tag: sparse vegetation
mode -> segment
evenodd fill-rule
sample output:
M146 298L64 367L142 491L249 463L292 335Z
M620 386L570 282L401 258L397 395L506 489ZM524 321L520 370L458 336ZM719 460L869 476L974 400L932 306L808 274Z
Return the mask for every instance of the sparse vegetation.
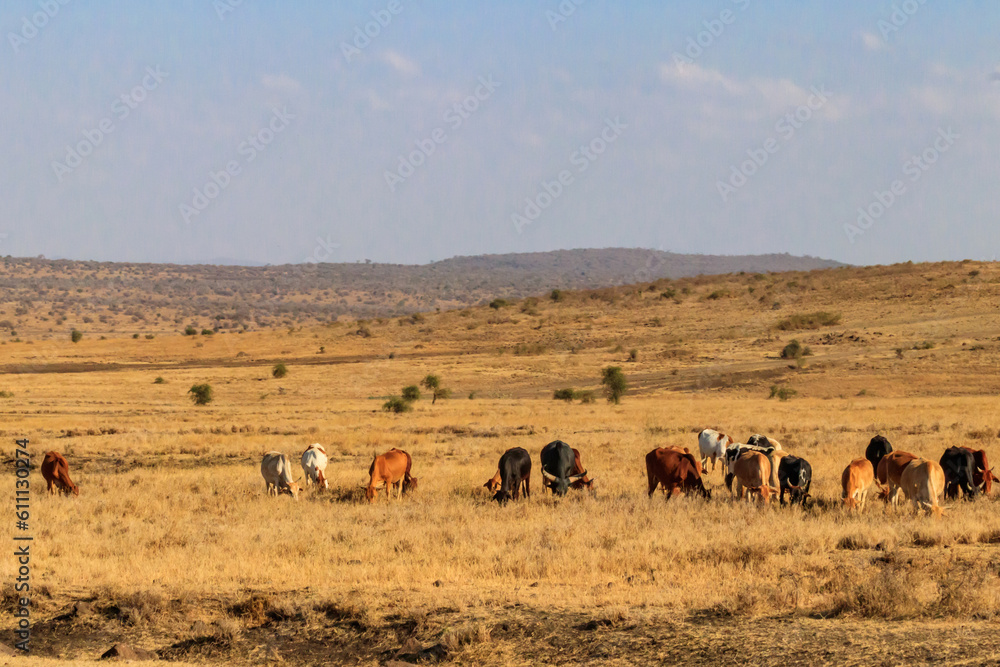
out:
M803 346L797 339L792 339L782 350L779 356L783 359L800 359L803 357L813 355L811 348L807 346Z
M403 388L402 395L403 400L410 402L418 401L421 397L421 393L417 385L410 385Z
M603 369L601 383L604 387L605 395L608 401L617 405L627 391L628 387L626 379L620 367L611 366Z
M188 390L188 394L195 405L202 406L209 404L214 398L214 392L212 387L206 383L201 384L195 384Z
M803 314L794 314L778 322L776 326L777 330L788 331L807 329L817 329L822 327L839 325L841 321L841 315L837 313L833 313L822 311Z
M575 391L571 388L565 388L563 389L558 389L554 391L553 398L556 400L561 400L569 402L572 402L576 396Z
M410 402L399 396L391 396L383 405L381 410L398 414L412 411L412 406Z
M74 343L78 343L83 338L83 334L80 330L73 329L71 333L71 341Z
M769 398L778 398L782 401L786 401L798 394L796 390L788 386L772 385L770 389L770 394Z
M432 405L439 399L447 399L450 395L450 390L442 387L440 377L436 375L430 374L425 377L421 382L421 386L432 392Z
M164 384L167 382L166 381L162 376L158 376L153 382L153 384Z
M284 363L277 363L272 369L272 376L277 379L280 379L286 377L288 373L288 369Z

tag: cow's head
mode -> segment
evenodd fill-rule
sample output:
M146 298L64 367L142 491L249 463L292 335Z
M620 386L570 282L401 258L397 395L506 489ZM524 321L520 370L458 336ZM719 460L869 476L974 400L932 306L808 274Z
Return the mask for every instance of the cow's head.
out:
M593 490L594 479L582 478L584 479L579 479L571 483L571 487L577 490L584 489Z
M377 496L377 490L374 484L372 484L365 487L365 492L366 498L369 503L375 503Z
M511 493L509 491L501 489L502 490L497 491L494 496L493 499L501 505L501 506L512 499Z
M992 485L993 481L997 481L997 478L994 476L992 468L983 472L983 493L987 495L991 494Z
M581 480L587 476L587 472L562 478L554 476L543 468L542 471L543 479L546 483L553 491L557 495L561 496L566 494L571 484Z
M498 475L486 482L483 486L491 493L495 493L499 490L501 485L501 481Z
M324 489L328 489L328 483L322 470L317 470L317 484L320 488Z
M279 494L283 493L292 496L294 500L298 500L298 495L300 491L298 480L294 481L281 484L279 488Z
M416 490L418 485L418 480L414 477L408 476L404 478L402 489L404 493L407 493Z

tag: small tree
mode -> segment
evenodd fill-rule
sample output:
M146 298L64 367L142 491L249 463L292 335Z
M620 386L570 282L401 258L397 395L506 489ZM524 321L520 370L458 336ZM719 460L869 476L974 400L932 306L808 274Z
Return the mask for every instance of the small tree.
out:
M185 335L190 336L194 336L198 333L197 329L193 326L190 325L185 328L184 333Z
M83 334L80 330L73 329L71 333L71 340L73 343L77 343L83 338Z
M284 363L278 363L273 367L272 372L272 376L278 379L283 378L288 374L288 370Z
M190 396L195 405L206 405L214 399L212 387L208 384L195 384L189 390Z
M441 386L440 376L429 374L421 381L421 385L432 392L432 404L436 403L436 400L440 398L443 399L450 397L450 390L442 387Z
M383 404L382 409L385 411L399 414L411 411L412 407L409 402L398 396L391 397Z
M621 367L611 366L603 369L601 382L604 387L604 391L608 401L615 404L619 404L622 396L626 393L628 387L627 382L623 373Z
M556 400L563 400L568 402L572 402L576 396L576 392L571 388L565 388L563 389L558 389L554 391L553 398Z
M417 385L409 385L411 386L404 387L402 391L402 399L408 402L413 402L418 400L422 397L419 389Z

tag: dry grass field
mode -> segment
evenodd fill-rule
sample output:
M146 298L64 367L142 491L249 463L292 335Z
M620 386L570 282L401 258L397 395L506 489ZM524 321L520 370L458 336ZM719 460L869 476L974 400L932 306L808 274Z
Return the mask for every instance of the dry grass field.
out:
M29 437L35 466L49 449L65 453L81 492L77 498L45 497L40 473L32 472L34 660L93 660L117 640L181 663L381 664L439 659L458 664L925 664L987 664L1000 653L1000 507L995 498L947 503L943 520L875 502L856 514L840 508L840 472L880 432L898 448L936 459L948 445L969 444L1000 460L1000 265L970 262L695 278L555 295L419 316L212 336L88 337L76 344L20 330L21 342L0 344L0 408L10 464L15 437ZM719 470L707 474L712 500L647 498L643 456L656 446L695 446L705 427L717 428L742 441L757 431L774 437L814 466L813 504L807 508L761 508L729 500ZM330 491L267 498L258 468L262 453L276 448L294 459L313 441L328 448ZM596 488L557 500L542 491L537 452L556 437L579 449ZM363 488L372 454L395 446L411 452L420 488L400 501L365 503ZM531 499L499 508L481 488L506 448L527 448L535 460ZM452 395L433 404L426 396L403 415L381 411L383 401L433 372ZM600 371L620 365L631 385L620 406L600 397ZM13 558L0 559L6 610L13 610ZM185 392L203 381L214 387L214 402L196 408ZM554 389L595 391L594 402L552 400ZM783 360L779 353L793 338L812 349L809 356ZM795 390L789 401L770 397L773 388ZM280 361L289 374L277 380L270 371ZM14 529L10 519L1 533L10 545ZM13 464L3 486L12 498Z

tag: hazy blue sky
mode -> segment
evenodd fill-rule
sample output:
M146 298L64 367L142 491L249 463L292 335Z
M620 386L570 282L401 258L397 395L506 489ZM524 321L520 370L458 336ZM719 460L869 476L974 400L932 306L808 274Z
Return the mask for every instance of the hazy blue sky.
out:
M194 0L148 3L71 0L5 0L0 6L0 109L0 254L88 259L183 262L221 258L276 263L318 260L424 262L456 255L610 246L648 247L681 252L810 254L855 263L996 257L1000 200L1000 59L996 51L1000 6L994 2L849 1L820 3L749 0L613 3L596 0L472 3L396 0L305 2Z

